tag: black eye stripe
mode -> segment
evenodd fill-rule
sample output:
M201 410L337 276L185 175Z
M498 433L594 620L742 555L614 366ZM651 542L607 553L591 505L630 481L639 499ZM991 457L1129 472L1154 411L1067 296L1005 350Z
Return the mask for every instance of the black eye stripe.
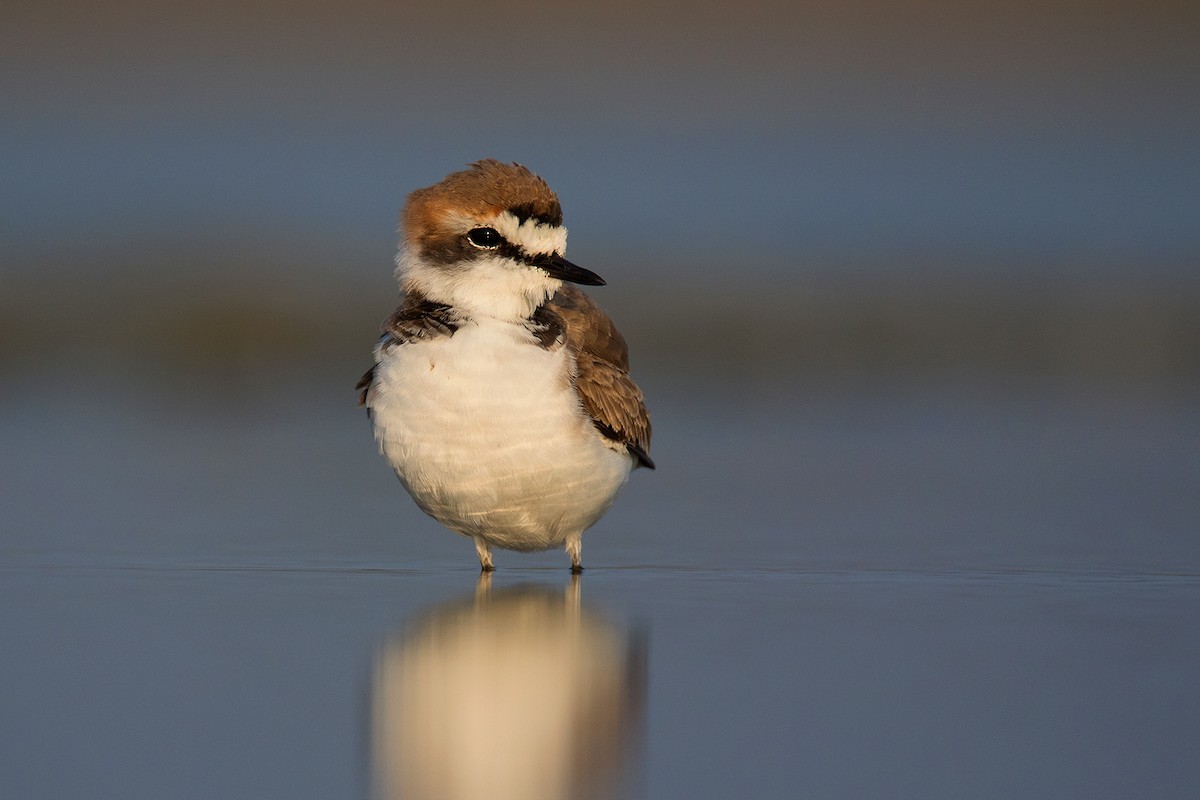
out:
M555 253L545 253L529 254L519 246L506 241L493 251L497 256L504 257L531 267L546 269L554 264Z
M537 265L533 261L533 257L530 256L519 246L506 241L496 250L497 255L516 261L535 266Z
M554 254L541 253L529 254L522 247L511 242L493 228L487 227L482 227L469 230L464 238L470 243L476 253L480 250L485 250L494 255L522 263L532 267L544 269L551 265Z
M430 260L449 266L463 265L481 258L501 258L550 272L558 268L561 253L528 253L523 247L508 240L494 228L485 225L468 230L465 234L457 234L452 238L428 242L422 248L422 255Z

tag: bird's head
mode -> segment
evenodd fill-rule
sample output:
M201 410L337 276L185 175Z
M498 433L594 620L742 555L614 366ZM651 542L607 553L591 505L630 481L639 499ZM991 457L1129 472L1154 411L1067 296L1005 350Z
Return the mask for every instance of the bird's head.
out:
M599 276L564 259L567 234L559 201L546 182L522 166L484 159L471 165L469 169L451 174L435 185L414 191L409 197L402 216L402 241L397 260L397 274L404 290L456 308L471 316L524 319L566 282L590 285L605 284Z

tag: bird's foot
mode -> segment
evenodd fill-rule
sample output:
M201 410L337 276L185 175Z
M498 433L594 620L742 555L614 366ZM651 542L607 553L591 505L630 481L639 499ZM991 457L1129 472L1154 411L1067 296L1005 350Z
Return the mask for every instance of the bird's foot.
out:
M581 536L577 535L571 538L568 538L565 544L565 550L570 559L572 574L580 574L583 570L581 555L582 544L581 543Z

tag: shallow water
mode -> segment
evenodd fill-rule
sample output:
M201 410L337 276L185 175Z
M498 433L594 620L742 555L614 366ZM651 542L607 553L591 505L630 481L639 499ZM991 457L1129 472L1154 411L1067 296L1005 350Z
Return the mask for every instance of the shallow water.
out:
M516 766L532 747L543 756L523 778L543 788L585 774L592 797L1193 797L1200 782L1200 542L1197 538L1200 412L1174 395L996 383L921 385L865 382L829 387L742 386L743 395L644 381L655 411L657 472L638 471L609 516L584 538L585 575L573 583L562 554L500 554L491 590L478 587L473 548L416 512L373 449L369 431L342 383L303 375L220 404L196 391L71 385L48 377L7 391L0 400L0 479L5 487L0 522L0 744L2 797L382 797L380 744L391 653L436 655L448 670L475 666L457 643L513 624L493 611L515 597L536 636L483 638L497 668L468 679L480 697L512 698L540 652L557 659L564 637L590 633L595 681L540 684L545 698L573 697L572 714L553 717L563 700L547 702L544 717L589 746L549 748L498 731L517 713L496 705L496 748L450 748L439 757L459 771L469 751ZM431 651L419 634L432 626L449 634Z

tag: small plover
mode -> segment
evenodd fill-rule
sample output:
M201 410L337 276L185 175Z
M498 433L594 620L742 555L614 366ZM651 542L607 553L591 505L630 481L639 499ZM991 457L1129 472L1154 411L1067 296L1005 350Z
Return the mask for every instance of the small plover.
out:
M564 545L574 573L581 571L581 535L605 513L635 466L654 467L649 455L651 427L641 391L629 375L627 345L610 318L573 284L604 285L603 278L563 258L567 235L558 198L543 180L520 165L483 160L409 196L402 217L402 238L395 271L404 295L401 307L384 321L373 367L358 384L381 451L419 507L451 530L473 539L483 572L493 570L492 547L531 552Z

